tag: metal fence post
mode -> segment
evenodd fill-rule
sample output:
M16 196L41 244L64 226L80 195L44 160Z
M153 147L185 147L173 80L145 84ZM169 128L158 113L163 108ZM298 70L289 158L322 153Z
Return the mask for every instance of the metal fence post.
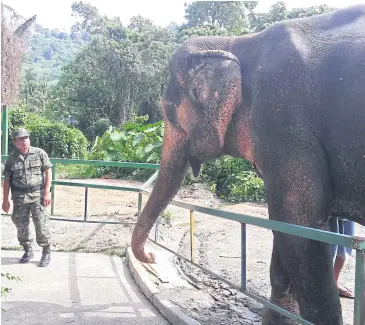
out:
M365 325L365 254L360 251L356 251L356 256L355 279L355 290L354 313L354 325Z
M52 176L51 193L51 216L55 215L54 214L54 205L55 189L55 185L53 181L57 180L56 179L56 163L54 163L52 167Z
M139 219L141 215L142 205L142 192L139 192L138 195L138 219Z
M195 260L195 239L194 241L195 234L195 230L194 211L192 210L190 210L190 240L191 248L190 246L191 252L191 261L194 262Z
M88 187L85 187L85 198L84 213L84 221L87 221L87 217L88 201Z
M4 155L8 155L8 123L9 125L8 118L8 110L7 105L3 105L2 108L2 115L1 132L2 130L1 139L2 143L1 146L1 154Z
M241 223L241 289L242 291L246 291L247 287L246 268L247 264L246 263L246 225L245 223Z

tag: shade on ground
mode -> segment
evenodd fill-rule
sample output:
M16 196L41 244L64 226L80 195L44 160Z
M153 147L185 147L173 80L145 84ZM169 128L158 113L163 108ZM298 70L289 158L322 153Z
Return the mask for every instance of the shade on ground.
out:
M131 276L125 263L119 257L87 253L69 253L53 252L51 264L47 267L43 268L38 267L41 252L36 250L34 259L28 264L19 264L19 258L23 253L19 251L2 251L1 257L2 273L10 273L15 276L21 277L21 282L10 281L2 279L2 286L12 287L12 293L3 301L2 306L6 311L2 313L2 324L11 325L39 325L43 324L94 325L134 324L163 325L169 324L148 301L139 290Z

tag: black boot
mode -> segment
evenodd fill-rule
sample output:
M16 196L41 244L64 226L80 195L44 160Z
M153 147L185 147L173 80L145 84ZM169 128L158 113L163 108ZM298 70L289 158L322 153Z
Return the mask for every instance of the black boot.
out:
M43 247L42 257L41 258L39 266L42 267L48 266L50 262L51 258L50 253L50 246L45 246L47 247Z
M25 251L22 257L19 262L22 263L27 263L31 260L30 259L34 258L33 249L32 251L32 246L23 246Z

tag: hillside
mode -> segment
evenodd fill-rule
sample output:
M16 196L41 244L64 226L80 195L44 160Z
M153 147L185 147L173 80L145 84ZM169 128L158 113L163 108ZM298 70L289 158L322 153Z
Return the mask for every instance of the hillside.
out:
M87 44L90 39L90 35L87 33L68 33L54 29L51 30L37 25L29 41L29 48L23 63L23 71L24 75L28 71L27 76L32 75L32 79L39 81L55 83L60 76L62 67L71 62L75 59L77 53L81 51L83 47Z

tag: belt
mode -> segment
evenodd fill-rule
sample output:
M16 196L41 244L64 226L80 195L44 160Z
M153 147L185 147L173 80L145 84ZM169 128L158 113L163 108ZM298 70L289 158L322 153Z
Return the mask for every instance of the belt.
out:
M43 185L32 186L30 187L18 187L13 185L12 188L12 190L17 191L23 193L31 193L45 189Z

